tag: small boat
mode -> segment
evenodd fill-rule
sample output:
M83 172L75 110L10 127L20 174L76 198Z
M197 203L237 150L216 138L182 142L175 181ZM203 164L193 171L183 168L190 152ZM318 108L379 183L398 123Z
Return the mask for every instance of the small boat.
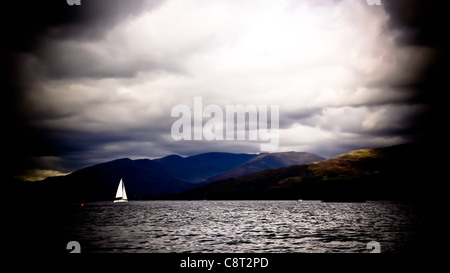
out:
M115 198L114 203L128 202L127 196L124 184L122 180L122 178L119 183L119 184Z
M302 199L298 199L297 201L300 205L303 201Z

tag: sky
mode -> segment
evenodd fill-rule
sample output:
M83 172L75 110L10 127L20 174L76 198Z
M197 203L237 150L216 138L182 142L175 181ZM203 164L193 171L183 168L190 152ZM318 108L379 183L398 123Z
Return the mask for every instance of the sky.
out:
M51 175L65 174L84 167L120 158L157 158L173 154L187 156L207 152L259 153L262 141L248 140L174 140L170 129L177 118L170 115L173 107L181 104L193 109L195 97L202 97L203 106L216 105L225 110L226 105L279 105L279 146L274 152L302 151L330 157L355 149L381 147L422 140L433 141L445 106L442 98L444 81L448 61L447 44L444 39L442 2L394 0L381 2L380 6L367 4L366 0L244 0L237 1L207 0L141 0L131 1L81 0L81 6L70 6L64 1L32 1L26 9L20 4L9 3L3 11L2 23L7 40L2 46L2 80L5 84L2 93L2 121L8 133L4 141L6 154L10 159L8 173L22 179L38 180Z

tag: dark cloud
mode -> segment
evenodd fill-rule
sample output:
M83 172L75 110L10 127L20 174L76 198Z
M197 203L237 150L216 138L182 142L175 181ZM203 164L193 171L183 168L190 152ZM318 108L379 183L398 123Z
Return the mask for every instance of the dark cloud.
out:
M72 47L66 48L58 47L58 44L84 41L88 43L102 39L107 32L117 24L134 17L143 12L149 12L160 4L164 0L154 0L150 1L140 0L125 1L121 0L103 0L85 1L79 6L69 6L66 1L53 0L40 2L28 0L27 4L11 1L4 5L3 12L9 16L2 16L2 25L12 25L7 30L6 34L9 38L3 43L4 52L23 52L38 57L42 69L47 76L56 78L67 77L99 77L132 76L143 66L147 66L152 64L134 64L135 68L125 64L117 64L113 65L105 63L107 59L112 60L117 59L121 52L108 52L107 48L101 48L96 51L103 51L107 56L101 59L84 47ZM14 65L21 60L11 59L9 65Z
M130 1L108 0L82 1L82 6L68 6L66 1L54 0L46 1L6 1L2 6L0 21L5 39L0 44L1 81L3 85L1 93L1 121L8 134L3 137L3 141L8 144L4 153L9 159L5 169L7 174L15 174L28 168L32 165L32 160L26 160L31 155L41 155L50 154L54 151L60 149L48 132L30 125L30 120L26 113L26 107L23 103L24 93L24 85L30 85L37 79L24 74L24 66L30 58L27 56L33 56L43 41L49 38L63 40L71 39L94 40L102 37L105 31L121 21L157 6L161 1L146 1L134 0Z
M444 27L446 24L447 11L448 5L447 1L406 0L394 0L390 1L383 1L383 5L388 13L391 15L389 21L389 28L397 30L401 32L396 41L403 45L419 45L443 48L448 46L448 39L444 39Z
M151 1L139 0L124 1L120 0L96 0L90 1L86 0L79 6L69 6L66 1L54 0L49 0L45 1L27 1L23 2L13 1L7 1L2 6L2 25L5 26L6 33L9 38L2 45L8 45L9 50L20 50L27 51L31 50L42 37L48 35L58 39L97 39L103 36L105 32L116 24L130 17L158 6L163 0L155 0Z
M58 1L58 6L66 16L60 16L54 24L48 25L47 34L59 39L97 39L102 37L108 29L112 27L117 23L144 12L148 12L153 8L158 6L164 0L151 0L153 1L137 0L126 1L118 0L97 0L93 1L83 1L82 6L70 6L64 5L64 1ZM64 7L60 7L62 2Z
M410 132L421 138L431 142L438 143L444 134L442 125L447 115L446 108L445 90L448 90L448 83L447 76L450 66L449 41L446 37L448 1L403 0L397 0L393 1L384 1L383 3L386 10L390 15L389 24L390 29L400 32L395 42L404 47L412 46L425 48L432 52L427 61L415 75L415 81L411 83L406 87L413 90L417 93L414 99L415 104L419 102L428 106L428 110L417 116L411 122Z
M49 40L49 45L41 47L35 54L39 61L45 76L53 79L82 78L131 78L141 71L164 71L181 72L176 67L167 60L163 62L154 59L138 58L127 58L127 53L114 48L108 48L108 44L106 43L95 48L81 44L68 41L55 42L54 40Z
M295 1L280 10L273 2L268 6L237 6L211 1L195 9L182 1L162 1L82 0L82 6L68 6L65 1L10 2L4 5L2 23L9 38L2 45L2 79L6 87L2 94L2 121L6 126L11 174L32 168L55 169L64 172L116 158L139 156L158 157L173 153L191 155L204 151L259 152L260 142L193 141L175 142L170 136L170 108L200 95L218 104L280 104L281 145L329 156L356 148L388 145L416 139L431 139L437 134L445 108L443 94L448 64L447 39L443 39L444 2L390 0L381 2L389 17L383 34L369 27L383 25L386 17L380 16L382 9L346 1L320 1L314 4ZM326 18L312 16L315 12L326 14ZM313 32L302 24L314 27L323 24ZM148 13L156 16L143 16L143 21L132 21ZM339 28L339 18L344 20L343 27Z

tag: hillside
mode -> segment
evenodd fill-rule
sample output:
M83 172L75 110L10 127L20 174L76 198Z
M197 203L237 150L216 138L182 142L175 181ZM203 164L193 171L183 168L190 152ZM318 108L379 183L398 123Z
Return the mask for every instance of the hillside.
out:
M326 159L314 154L302 152L284 152L282 153L262 153L250 160L246 163L232 170L217 176L212 177L210 181L226 180L224 179L234 178L268 169L275 169L287 166L296 165L302 165L314 162L318 162Z
M213 177L234 169L254 159L258 155L254 154L244 154L224 153L213 152L209 153L205 153L188 157L183 157L176 155L172 155L159 159L153 161L160 163L162 169L172 176L184 181L192 183L199 183L204 182Z
M232 178L212 183L203 187L185 192L176 197L182 199L308 199L334 201L354 201L388 199L414 200L427 197L427 188L422 185L427 179L429 170L428 161L423 161L423 156L426 152L422 146L410 144L406 144L385 148L355 150L324 161L298 166L290 166L272 170L266 170L236 178Z
M188 157L183 157L176 155L172 155L156 160L144 159L132 160L127 158L115 160L81 169L66 176L48 178L40 182L33 182L28 188L33 190L35 196L48 197L52 199L69 200L113 200L120 178L124 180L127 193L129 199L153 199L172 194L176 194L215 181L214 177L219 177L224 174L236 173L243 165L246 173L293 164L309 163L322 158L313 154L289 152L290 153L262 154L264 155L248 154L220 153L206 153ZM252 166L254 169L249 169L245 166Z

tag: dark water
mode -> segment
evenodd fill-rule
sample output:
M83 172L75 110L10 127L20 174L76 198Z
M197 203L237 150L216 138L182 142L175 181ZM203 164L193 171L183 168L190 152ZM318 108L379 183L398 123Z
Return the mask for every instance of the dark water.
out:
M52 234L62 240L72 240L80 242L83 252L107 253L114 252L153 253L182 252L222 253L254 252L287 253L369 252L366 247L368 242L377 241L381 247L381 252L408 252L416 249L421 220L415 205L384 202L346 203L328 203L312 201L304 201L301 205L294 201L131 201L127 203L115 204L111 202L88 203L82 207L78 204L64 215L64 219L55 223L52 227Z

